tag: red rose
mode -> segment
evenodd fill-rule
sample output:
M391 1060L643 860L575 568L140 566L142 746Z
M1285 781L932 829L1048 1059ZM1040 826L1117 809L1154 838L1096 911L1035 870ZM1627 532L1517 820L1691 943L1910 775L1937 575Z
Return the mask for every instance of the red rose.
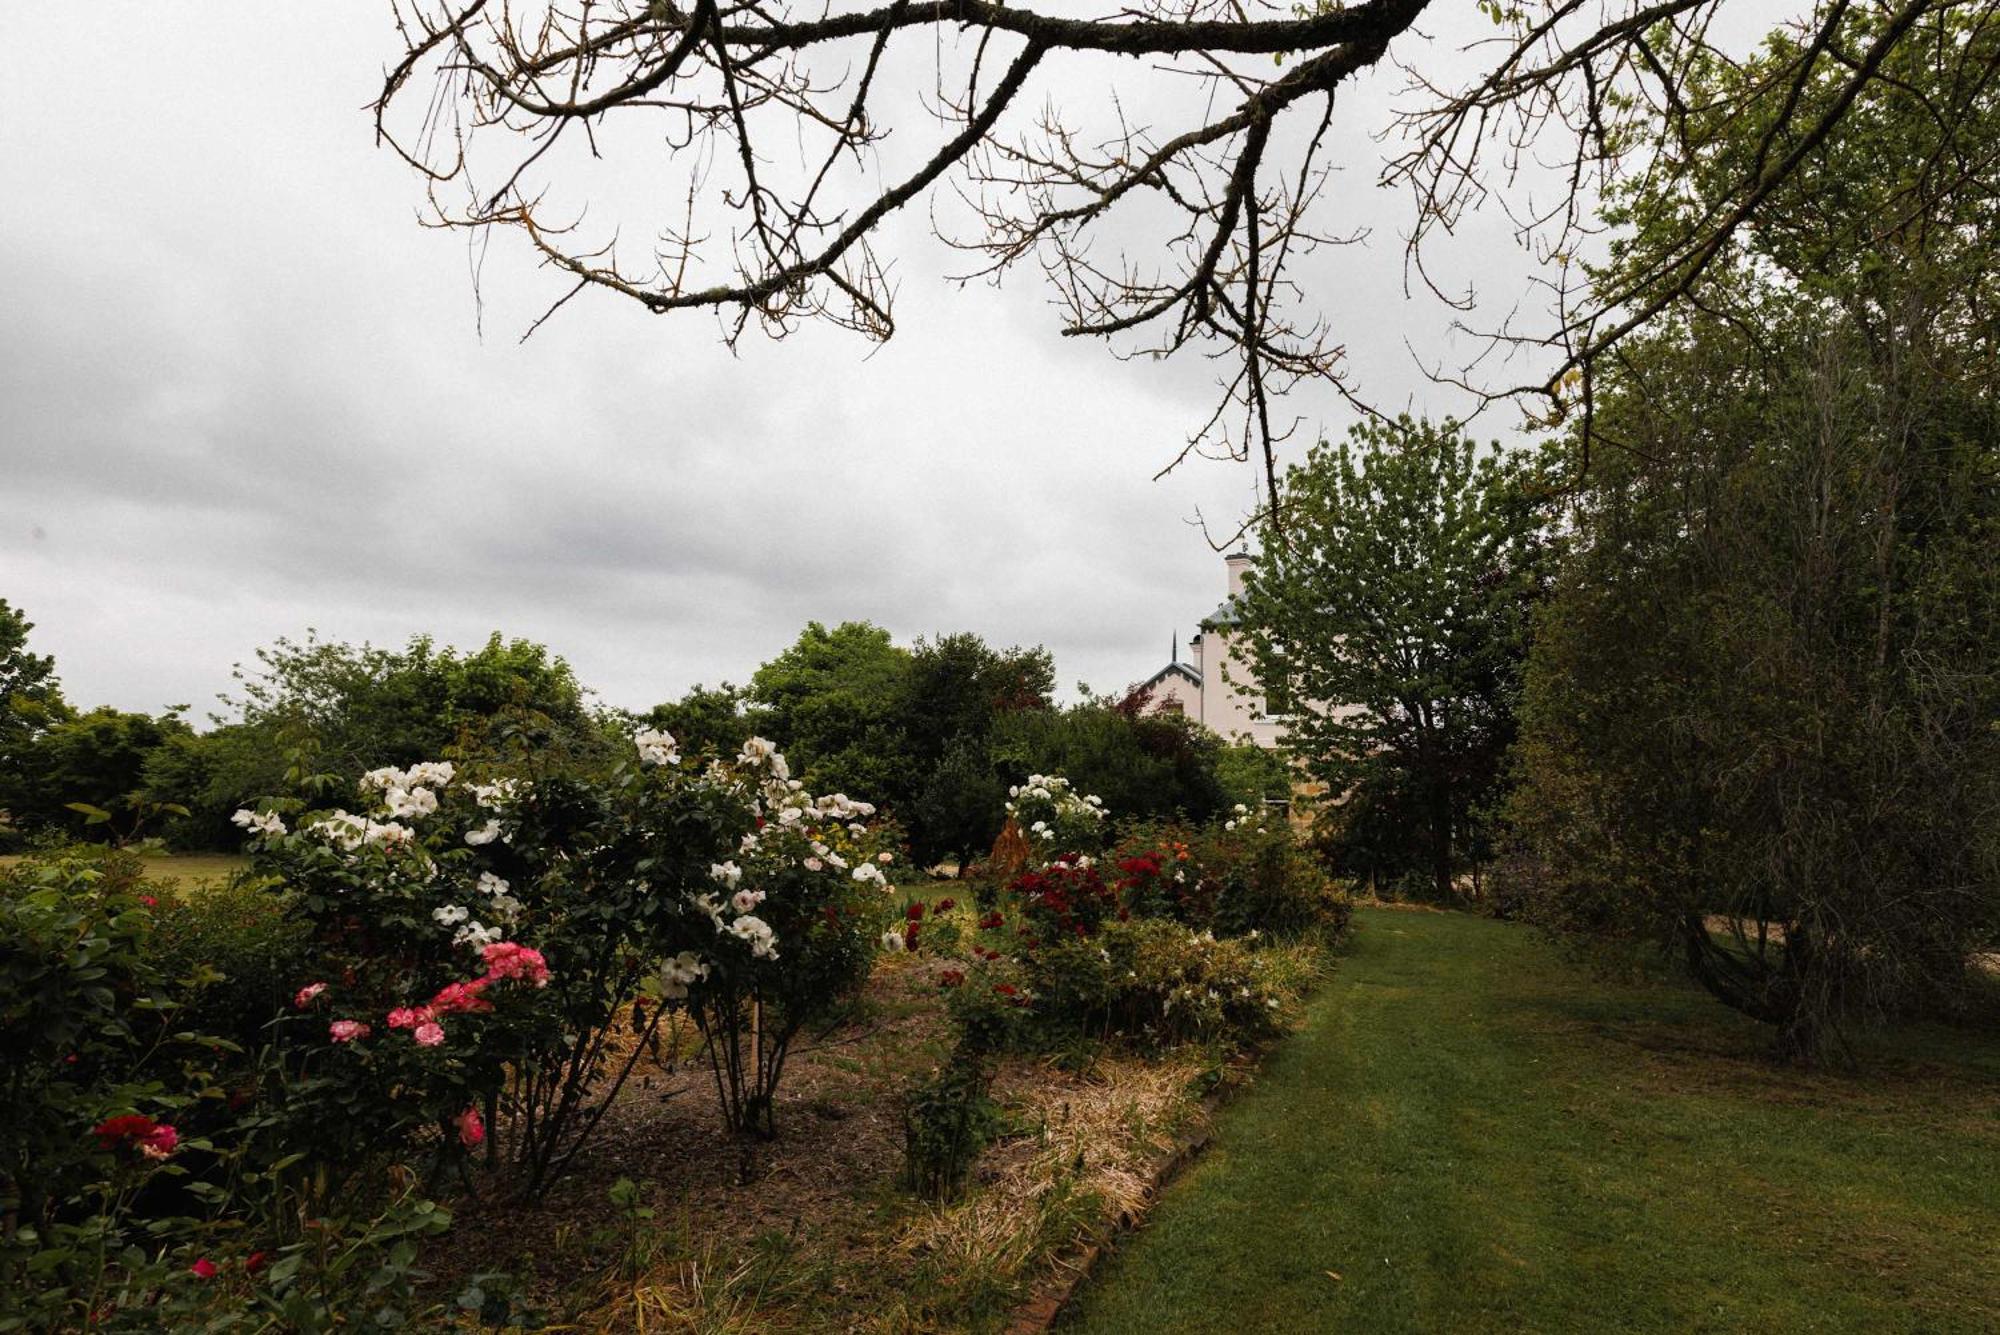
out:
M162 1161L172 1154L178 1143L178 1131L172 1126L140 1114L128 1114L107 1119L92 1129L102 1150L134 1149L149 1158Z
M956 907L955 899L951 898L945 898L936 903L933 913L942 913L950 911Z
M919 901L910 903L906 910L906 916L912 923L921 920L925 911L925 905Z
M963 971L955 968L943 970L939 976L940 985L946 987L957 987L962 985L966 979Z
M195 1261L190 1268L191 1273L203 1280L212 1279L217 1273L217 1268L213 1261L206 1257L202 1257Z
M260 1250L252 1253L244 1260L244 1268L246 1273L255 1274L261 1271L268 1264L268 1253Z

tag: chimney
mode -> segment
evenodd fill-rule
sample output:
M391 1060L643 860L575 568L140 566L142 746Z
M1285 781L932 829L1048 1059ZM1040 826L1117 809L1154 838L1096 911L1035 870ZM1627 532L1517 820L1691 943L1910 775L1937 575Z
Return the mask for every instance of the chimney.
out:
M1230 597L1240 596L1244 589L1244 578L1253 558L1246 552L1236 552L1225 556L1225 564L1227 572L1227 590Z

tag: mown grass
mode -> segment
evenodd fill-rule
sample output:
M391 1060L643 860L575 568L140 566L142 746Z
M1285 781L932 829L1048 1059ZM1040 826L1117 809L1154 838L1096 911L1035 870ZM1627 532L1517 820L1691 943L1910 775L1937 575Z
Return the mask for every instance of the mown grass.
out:
M1947 1331L2000 1329L2000 1040L1924 1027L1867 1037L1859 1074L1799 1075L1766 1061L1767 1032L1669 981L1609 982L1566 962L1528 930L1460 915L1364 909L1354 941L1312 1006L1306 1027L1275 1054L1264 1077L1224 1113L1213 1147L1087 1288L1069 1326L1082 1331Z
M172 884L177 891L183 892L205 881L226 880L246 870L249 865L247 858L236 855L214 854L157 854L144 856L145 876L150 880ZM26 855L0 855L0 869L16 864Z

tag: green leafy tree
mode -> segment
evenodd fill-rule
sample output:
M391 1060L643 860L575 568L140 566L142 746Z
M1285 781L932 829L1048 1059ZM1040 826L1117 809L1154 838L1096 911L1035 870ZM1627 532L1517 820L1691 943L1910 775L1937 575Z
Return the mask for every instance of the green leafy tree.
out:
M1856 1016L1952 998L2000 920L2000 584L1992 573L2000 541L2000 332L1990 234L2000 184L1990 146L2000 139L2000 25L1982 12L1929 16L1848 115L1859 131L1818 154L1770 197L1764 225L1705 275L1699 309L1654 329L1599 385L1594 419L1575 432L1592 456L1568 512L1576 548L1541 618L1525 684L1519 786L1508 806L1526 854L1516 890L1531 915L1581 942L1665 948L1722 1002L1774 1026L1781 1055L1809 1063L1827 1055ZM1714 177L1789 141L1787 97L1814 111L1842 94L1833 73L1790 94L1772 75L1796 54L1782 39L1755 62L1705 68L1690 100L1694 152L1626 193L1615 212L1638 246L1715 199ZM1839 41L1865 43L1880 16L1854 13Z
M1480 851L1480 811L1494 791L1511 728L1513 670L1522 650L1524 598L1536 580L1538 516L1522 468L1477 445L1453 423L1362 423L1340 445L1321 444L1282 477L1280 527L1268 525L1237 610L1266 699L1288 708L1287 744L1310 776L1327 787L1335 831L1356 810L1392 802L1408 814L1401 852L1440 898L1451 895L1455 873Z
M172 712L157 716L102 707L49 726L33 743L30 770L36 793L23 804L22 815L46 827L66 829L77 834L123 841L154 832L166 817L183 814L149 792L144 777L149 756L171 737L187 735L189 728Z
M1289 801L1292 797L1295 774L1286 754L1274 749L1250 744L1237 743L1222 746L1216 756L1216 776L1229 803L1255 807L1267 801Z
M31 773L34 743L49 726L74 716L64 700L55 674L53 656L30 653L26 643L34 624L4 599L0 599L0 817L17 821L26 806L35 800Z
M1006 783L992 753L991 740L996 723L1006 714L1050 709L1054 685L1054 660L1043 647L995 649L974 633L956 633L919 640L913 645L902 705L905 743L914 774L923 776L911 796L907 823L916 857L927 863L952 855L962 865L991 846L1005 820Z
M232 815L262 795L256 784L260 776L268 777L275 787L283 773L283 758L268 730L236 723L218 726L206 732L173 731L146 755L141 776L146 800L179 808L183 813L164 822L159 833L171 847L186 850L235 849L241 842L242 832L232 822Z
M1062 774L1078 792L1100 796L1108 810L1120 818L1163 819L1178 816L1201 822L1213 818L1229 804L1216 770L1223 743L1214 733L1179 715L1142 714L1130 701L1126 707L1107 699L1093 699L1062 709L1024 711L1004 716L996 724L992 745L993 759L1012 784L1032 773Z
M689 753L711 751L724 757L736 754L752 733L752 724L744 709L745 691L726 682L715 689L695 684L680 699L657 705L642 718L646 726L664 730L673 735L682 750Z
M1054 663L1046 648L996 650L975 634L963 632L918 640L911 650L909 670L904 679L905 732L912 755L935 765L956 739L984 739L990 734L995 720L1004 713L1051 707L1054 685Z
M990 849L1004 825L1008 785L998 772L987 739L962 734L952 741L916 796L907 822L916 858L925 865L950 856L963 868Z
M748 691L756 706L755 727L778 744L814 791L840 791L884 806L910 797L912 782L904 704L911 654L892 643L888 631L867 622L844 622L830 630L815 620L782 654L757 669Z
M242 693L228 702L238 708L248 746L220 746L212 783L233 802L295 789L307 774L324 776L329 787L350 786L366 769L447 757L472 759L523 745L585 765L600 761L613 751L568 663L538 643L494 635L477 650L465 652L418 635L400 650L319 640L310 633L302 643L284 639L258 652L256 668L237 671Z

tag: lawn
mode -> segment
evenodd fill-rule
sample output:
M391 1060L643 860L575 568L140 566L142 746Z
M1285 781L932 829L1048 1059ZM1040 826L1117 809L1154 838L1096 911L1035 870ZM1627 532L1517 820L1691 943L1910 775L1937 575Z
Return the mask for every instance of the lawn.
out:
M1996 1330L2000 1319L2000 1042L1952 1030L1915 1029L1868 1039L1861 1074L1799 1076L1764 1061L1765 1033L1684 986L1658 981L1609 982L1566 963L1529 930L1462 915L1367 909L1333 977L1316 998L1305 1029L1280 1047L1262 1078L1223 1115L1212 1147L1087 1287L1068 1328L1093 1332L1215 1331Z
M242 856L219 854L159 854L145 857L147 879L174 883L177 889L184 890L204 881L225 880L248 868L248 860ZM0 855L0 867L9 866L21 861L21 855Z

